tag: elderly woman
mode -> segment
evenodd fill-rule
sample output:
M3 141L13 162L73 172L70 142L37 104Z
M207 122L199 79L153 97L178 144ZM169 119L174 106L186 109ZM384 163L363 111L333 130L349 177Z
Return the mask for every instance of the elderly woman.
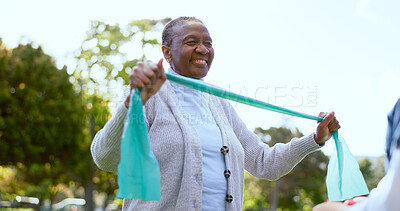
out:
M143 105L143 111L147 125L151 148L160 165L161 181L161 201L148 201L124 199L123 210L242 210L244 182L244 169L255 176L272 180L276 180L291 171L305 156L321 147L331 136L331 131L337 131L340 126L333 113L321 113L320 116L325 118L317 126L316 132L301 138L295 138L286 144L277 144L271 147L261 142L257 136L247 128L230 104L226 100L197 91L166 80L161 60L156 64L150 62L138 63L130 77L130 87L140 88ZM210 69L214 56L214 51L210 34L204 24L198 19L191 17L180 17L168 23L162 33L162 51L166 60L170 63L169 73L201 80L205 77ZM91 147L92 154L95 162L101 169L116 173L120 157L120 141L129 102L129 95L119 107L116 112L103 128L96 135Z

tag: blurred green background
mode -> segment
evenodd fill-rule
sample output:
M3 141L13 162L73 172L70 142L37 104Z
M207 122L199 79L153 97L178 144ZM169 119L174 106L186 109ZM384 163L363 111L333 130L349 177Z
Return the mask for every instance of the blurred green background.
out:
M123 26L109 24L99 21L93 21L85 39L80 48L75 51L76 69L68 74L66 67L57 68L54 58L44 53L40 46L33 42L10 49L0 41L0 210L18 209L23 210L121 210L122 201L115 197L118 188L116 175L99 170L93 163L90 153L90 145L93 138L111 116L110 106L117 103L123 87L128 83L128 76L137 62L146 60L146 48L160 48L159 40L154 35L159 34L163 27L170 19L166 18L159 20L137 20ZM291 173L276 181L269 181L256 178L246 172L245 181L244 210L310 210L313 206L326 200L325 177L329 158L320 151L308 155ZM271 145L280 142L285 142L294 137L303 136L298 129L289 129L284 126L265 129L261 125L253 131L265 142ZM383 158L357 158L369 188L373 189L384 175ZM141 58L131 59L120 49L132 42L139 46ZM84 203L71 199L84 199Z

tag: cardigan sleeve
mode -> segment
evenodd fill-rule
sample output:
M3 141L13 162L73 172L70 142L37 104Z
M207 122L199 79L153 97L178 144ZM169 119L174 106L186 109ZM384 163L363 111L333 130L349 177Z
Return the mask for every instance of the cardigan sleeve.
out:
M105 125L102 129L97 132L92 142L91 147L91 153L94 161L97 166L102 170L110 172L117 173L118 166L120 159L120 150L121 138L123 130L124 122L128 110L123 103L121 103L114 114L111 118Z
M261 141L258 136L248 129L229 102L225 100L221 99L221 103L226 114L229 122L236 136L240 142L244 150L245 157L244 166L247 171L254 176L271 180L276 180L287 174L305 157L312 152L320 148L320 146L314 141L314 133L300 138L294 138L288 143L278 143L271 147Z
M129 110L125 107L124 100L129 93L129 88L125 93L123 99L118 106L115 113L113 115L104 126L102 129L97 132L92 142L91 147L91 153L94 161L97 166L102 170L110 172L117 173L118 169L118 165L120 161L120 155L121 139L123 131L124 125L124 121ZM143 105L143 112L145 119L146 126L149 128L148 122L146 118L146 109ZM145 103L148 104L149 102Z

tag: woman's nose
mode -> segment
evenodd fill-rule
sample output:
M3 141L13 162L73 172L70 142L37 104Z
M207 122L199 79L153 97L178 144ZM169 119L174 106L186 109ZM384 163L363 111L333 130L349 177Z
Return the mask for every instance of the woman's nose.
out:
M210 52L209 51L207 47L205 45L201 44L197 46L196 51L197 52L202 54L206 54Z

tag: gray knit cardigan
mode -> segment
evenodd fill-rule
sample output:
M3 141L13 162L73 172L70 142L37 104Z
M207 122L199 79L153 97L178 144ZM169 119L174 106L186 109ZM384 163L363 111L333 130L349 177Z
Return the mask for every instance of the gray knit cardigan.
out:
M202 190L202 156L200 140L195 129L190 123L189 119L185 114L169 81L166 81L159 91L150 98L143 108L146 121L151 148L160 165L161 181L161 201L149 201L124 199L123 210L201 210ZM252 131L248 130L229 102L221 98L210 95L204 93L208 102L211 111L221 131L223 143L229 150L225 155L226 168L231 173L227 180L228 187L227 194L233 200L226 203L226 210L242 210L244 187L244 170L257 177L265 178L269 180L276 180L288 173L307 155L321 147L313 140L313 134L300 138L293 138L288 144L277 144L271 147L261 142L259 138ZM103 128L96 135L91 146L91 151L94 161L101 170L117 173L117 168L120 158L120 142L127 110L122 102L112 117Z

